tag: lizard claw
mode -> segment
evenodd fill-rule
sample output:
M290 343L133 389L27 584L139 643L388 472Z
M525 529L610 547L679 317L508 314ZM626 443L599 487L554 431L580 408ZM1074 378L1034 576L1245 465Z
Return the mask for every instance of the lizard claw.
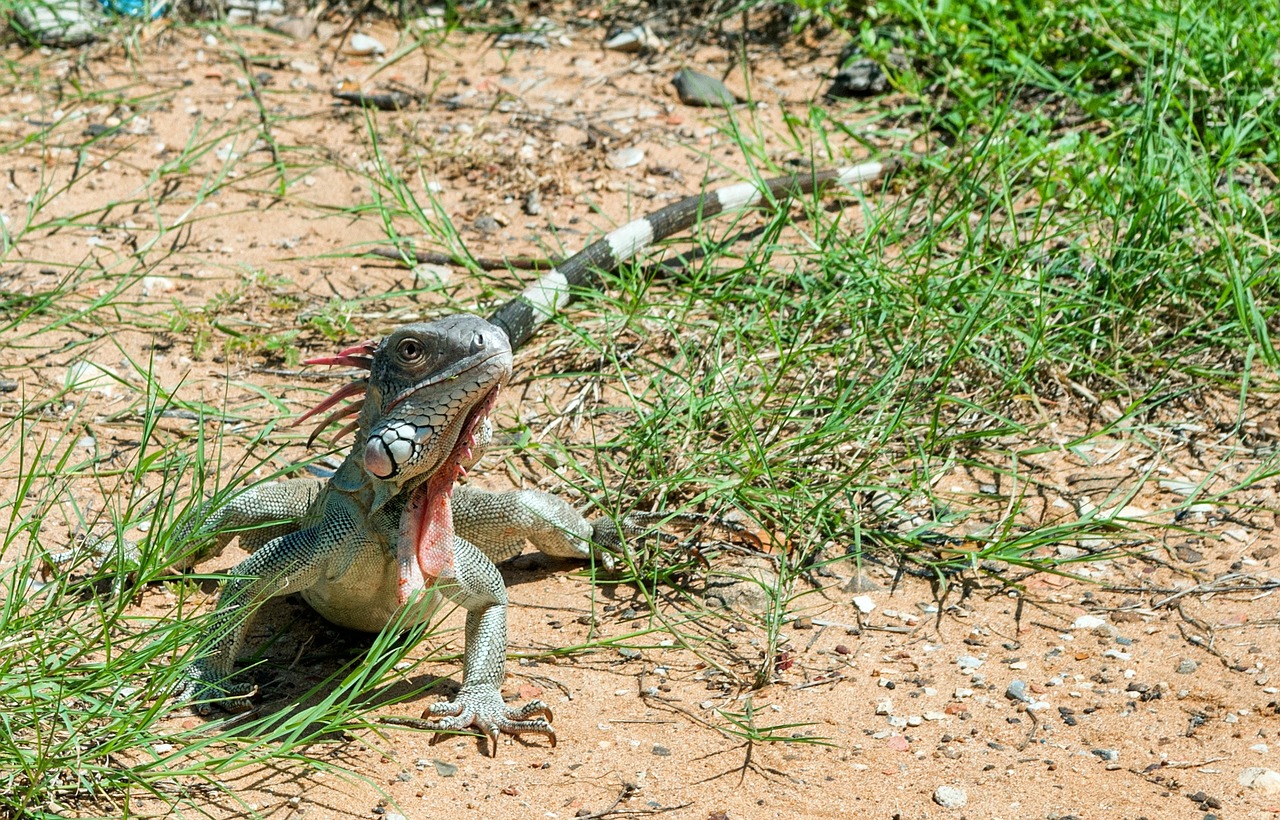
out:
M500 733L513 735L538 734L547 737L551 747L556 747L556 734L550 722L553 718L550 707L537 699L517 708L507 707L496 691L492 694L461 692L455 701L435 703L425 709L421 718L434 720L429 730L437 731L428 744L433 746L444 736L441 732L458 732L473 727L489 739L489 755L496 758Z
M656 541L657 548L669 547L679 543L680 539L673 535L654 528L654 523L659 523L666 517L661 513L640 513L634 512L619 519L599 518L593 522L592 542L595 546L595 559L609 572L614 572L621 557L634 557L633 545L643 545Z
M233 714L246 712L254 708L250 698L257 693L257 688L249 683L229 683L222 679L218 679L198 661L186 670L183 681L174 691L174 698L181 704L187 704L196 715L204 717L210 715L214 710L215 706Z

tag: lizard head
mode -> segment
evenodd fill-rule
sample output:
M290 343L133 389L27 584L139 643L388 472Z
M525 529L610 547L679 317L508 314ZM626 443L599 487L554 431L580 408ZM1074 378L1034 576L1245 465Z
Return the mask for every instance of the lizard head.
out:
M435 475L448 466L451 480L475 460L474 447L487 444L492 432L489 413L497 394L511 374L512 354L505 333L477 316L459 314L435 321L404 326L382 340L373 353L359 425L364 438L363 460L365 472L373 479L401 485L421 477Z
M368 376L344 385L292 423L294 427L354 396L362 397L327 416L315 426L307 442L309 447L323 431L345 416L359 416L337 432L335 441L359 429L364 440L364 467L370 478L397 484L431 473L450 452L448 448L463 438L459 463L464 471L476 461L493 437L487 410L510 374L511 352L504 331L480 318L462 313L431 322L406 325L384 339L373 339L343 350L334 356L308 359L304 364L353 366L370 372ZM488 403L472 414L471 400L487 397ZM467 420L468 436L456 435Z

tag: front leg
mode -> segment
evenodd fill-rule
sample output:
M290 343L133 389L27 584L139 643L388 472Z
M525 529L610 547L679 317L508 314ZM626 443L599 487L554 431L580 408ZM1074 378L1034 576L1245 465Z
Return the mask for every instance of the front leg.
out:
M499 734L540 734L546 736L554 748L556 740L550 707L536 700L514 709L504 704L500 689L504 677L507 646L507 594L501 575L491 561L473 544L455 536L453 546L453 579L446 583L443 576L438 591L467 610L465 637L463 685L453 701L433 704L424 711L423 718L436 718L430 728L440 731L458 731L474 727L488 737L490 756L496 756ZM443 736L437 733L431 740L432 746Z
M214 703L231 712L244 711L252 707L247 698L250 685L231 683L235 662L258 607L268 599L312 588L328 569L334 554L346 547L339 535L355 531L350 521L327 520L328 524L286 534L267 543L230 571L231 576L221 592L210 628L210 652L193 663L186 672L186 682L175 695L181 700L190 701L197 714L209 714Z
M458 535L476 545L494 564L519 556L527 540L543 553L554 557L589 560L593 558L607 570L613 570L615 558L611 552L597 548L602 540L607 544L617 541L615 528L607 521L594 524L561 498L553 494L532 490L523 490L495 493L463 485L454 490L454 524Z
M186 569L201 561L219 555L231 540L239 534L241 547L250 553L293 529L312 507L325 483L317 479L299 478L257 485L236 493L222 503L206 502L178 523L172 543L181 548L190 538L198 542L195 552L171 554L166 564L179 569Z

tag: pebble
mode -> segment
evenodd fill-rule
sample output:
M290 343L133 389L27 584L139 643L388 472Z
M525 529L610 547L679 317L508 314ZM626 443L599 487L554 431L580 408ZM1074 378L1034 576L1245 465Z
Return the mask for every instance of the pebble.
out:
M1199 551L1190 546L1182 545L1174 548L1178 559L1186 563L1199 563L1205 560L1204 555Z
M933 794L933 801L943 808L951 809L955 809L963 807L967 804L967 794L964 789L953 786L944 785L938 787Z
M1091 753L1103 760L1109 762L1116 762L1119 758L1119 751L1112 749L1092 749Z
M540 49L547 49L551 48L551 42L546 35L538 31L523 31L519 32L511 32L500 35L494 43L498 48L509 48L524 47Z
M1198 804L1203 808L1214 809L1220 809L1222 805L1221 801L1216 797L1209 795L1202 791L1198 791L1188 796L1190 800Z
M352 35L347 45L343 50L345 54L353 56L366 56L382 54L386 51L385 45L375 38L361 33L357 33Z
M883 93L888 88L888 79L881 65L874 60L865 58L857 60L837 73L831 86L825 94L837 98L866 97Z
M310 38L317 28L317 22L312 18L305 16L290 16L273 20L268 23L268 28L281 33L295 40L301 41Z
M411 273L417 281L431 285L444 285L452 278L453 270L447 266L424 263L413 266Z
M1227 530L1223 533L1227 538L1242 544L1246 543L1248 540L1248 532L1241 528L1232 528L1234 529Z
M648 26L641 25L611 35L603 44L604 49L630 53L658 51L666 48L666 42L655 34Z
M1031 703L1032 699L1027 693L1027 687L1024 681L1018 680L1013 680L1007 687L1005 694L1008 699L1027 703Z
M1274 796L1280 794L1280 774L1272 770L1259 767L1250 767L1241 771L1237 779L1240 785L1256 790L1265 796Z
M722 82L705 74L685 68L680 70L672 80L680 100L683 104L698 107L730 106L736 103L736 98Z
M1177 674L1189 675L1194 673L1198 667L1198 662L1192 659L1181 659L1176 669Z
M985 661L970 655L961 655L956 660L956 664L962 669L976 669L982 666Z
M886 698L877 702L875 709L875 715L892 715L893 707L891 699Z
M1094 615L1080 615L1073 623L1071 627L1074 631L1082 629L1086 630L1093 629L1106 625L1106 620Z
M628 147L611 152L606 157L606 164L610 167L616 170L621 170L639 165L645 158L645 151L637 147Z
M862 595L853 597L852 602L861 614L868 614L874 610L876 606L875 601L869 596Z
M108 366L82 360L74 363L68 368L65 379L65 384L68 390L75 391L90 391L113 395L120 382L118 374Z
M458 768L457 766L438 759L432 759L432 763L438 775L445 778L452 777L457 773Z
M1200 485L1196 482L1178 479L1161 479L1157 483L1160 488L1179 496L1188 497L1197 491Z
M175 290L175 286L172 280L164 277L156 276L145 276L141 281L141 288L143 295L148 297L157 292L169 292Z
M654 745L652 749L652 754L661 757L669 757L671 753L670 749L661 745Z

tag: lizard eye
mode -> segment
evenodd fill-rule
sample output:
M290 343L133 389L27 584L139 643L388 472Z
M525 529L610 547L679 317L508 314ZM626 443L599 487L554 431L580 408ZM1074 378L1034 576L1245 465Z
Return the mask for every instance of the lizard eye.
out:
M425 355L425 349L423 344L419 340L412 338L405 338L399 344L397 348L397 354L401 361L406 364L415 364L421 361Z

